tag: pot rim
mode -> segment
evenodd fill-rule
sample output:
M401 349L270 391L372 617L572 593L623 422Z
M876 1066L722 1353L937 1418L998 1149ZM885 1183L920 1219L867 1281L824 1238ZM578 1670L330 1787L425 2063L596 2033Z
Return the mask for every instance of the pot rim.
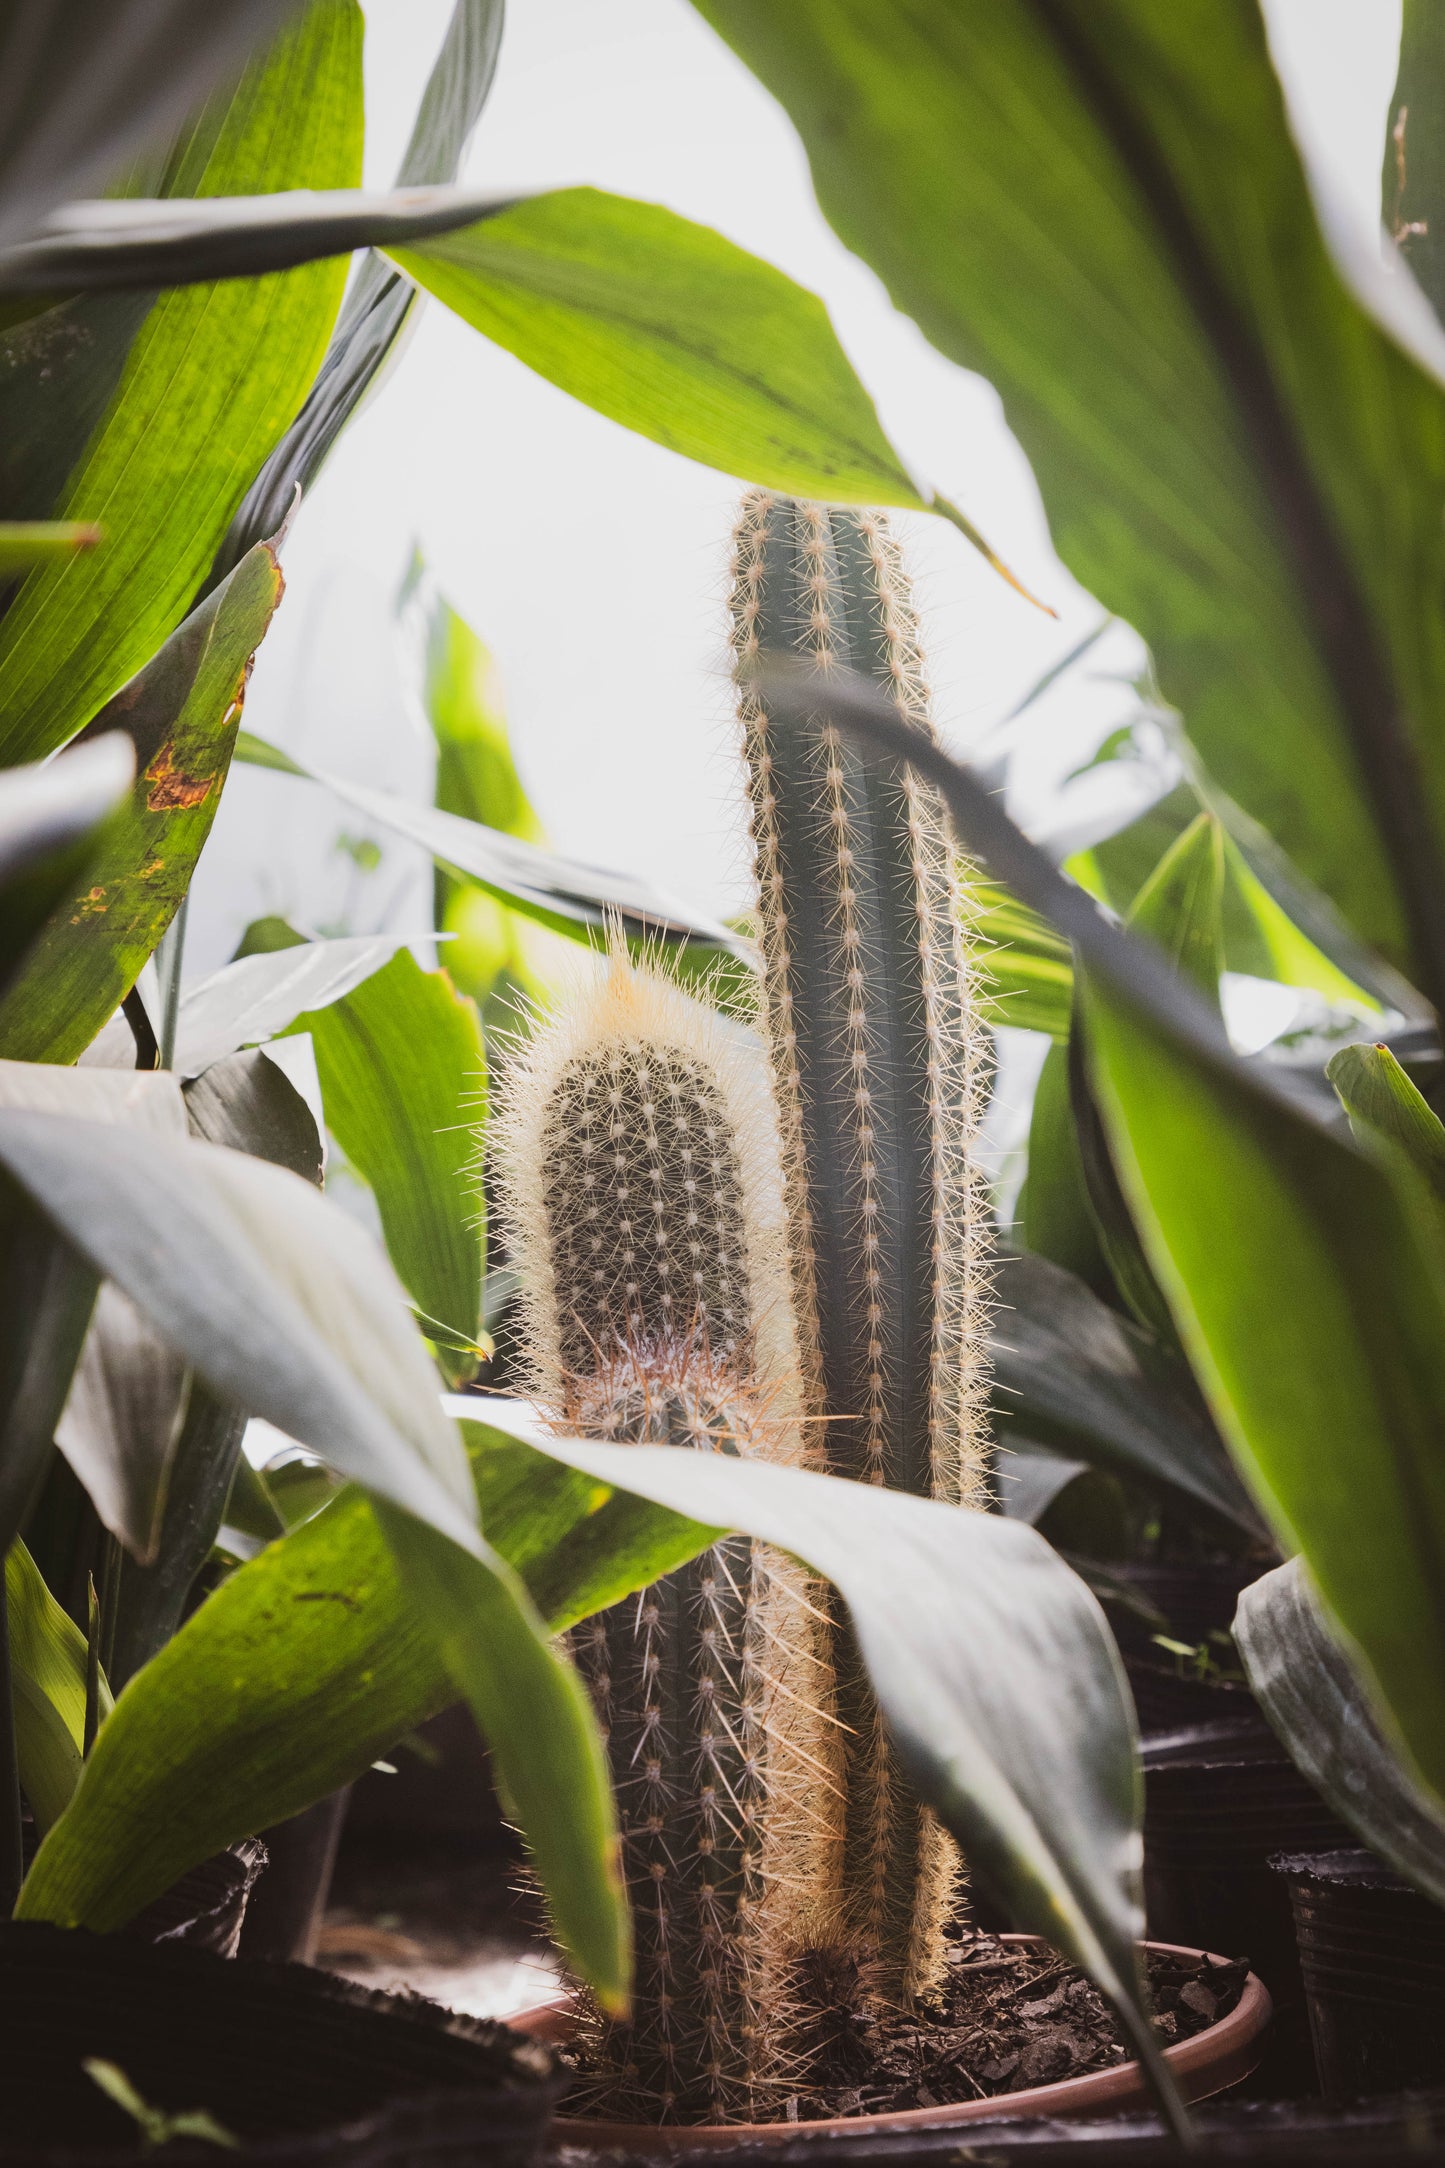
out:
M552 2128L563 2143L623 2148L638 2153L716 2149L750 2141L771 2142L868 2136L985 2121L1098 2116L1147 2095L1140 2064L1133 2060L1096 2072L1010 2094L938 2106L813 2121L715 2125L639 2125L556 2114ZM1206 2099L1245 2078L1259 2062L1258 2043L1272 2017L1273 2001L1265 1984L1250 1971L1235 2009L1203 2031L1162 2051L1186 2101ZM571 2034L574 1996L571 1990L545 2003L509 2016L504 2023L550 2044L563 2044ZM1226 1962L1213 1953L1149 1939L1139 1947L1158 1954ZM1039 1936L1011 1934L997 1938L1013 1945L1042 1944Z

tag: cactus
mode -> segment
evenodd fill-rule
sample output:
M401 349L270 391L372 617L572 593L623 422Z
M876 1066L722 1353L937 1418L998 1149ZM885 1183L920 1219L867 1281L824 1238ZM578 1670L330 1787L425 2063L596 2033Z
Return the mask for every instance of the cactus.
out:
M890 690L905 718L929 731L917 625L896 545L882 516L753 493L745 499L735 538L731 602L733 655L743 726L764 966L763 1004L782 1133L792 1276L809 1414L826 1418L826 1465L837 1474L930 1496L980 1503L985 1495L984 1338L987 1215L970 1177L969 1151L982 1099L986 1040L973 1010L951 831L934 791L904 770L869 763L821 716L799 730L773 726L756 666L767 652L803 657L822 673L843 665ZM942 1934L957 1880L952 1846L901 1779L844 1622L836 1628L837 1713L850 1736L841 1895L854 1946L884 1997L926 1994L942 1971Z
M765 1061L755 1037L617 955L607 975L535 1030L513 1064L499 1129L505 1220L520 1273L536 1393L562 1423L600 1437L803 1461L796 1352L780 1214L781 1188ZM624 2027L593 2018L589 2048L598 2108L660 2121L746 2119L773 2106L795 2058L784 2008L795 1950L814 1933L836 1846L838 1781L820 1702L818 1605L800 1569L742 1538L732 1538L573 1633L573 1647L608 1738L637 1943L633 2019Z

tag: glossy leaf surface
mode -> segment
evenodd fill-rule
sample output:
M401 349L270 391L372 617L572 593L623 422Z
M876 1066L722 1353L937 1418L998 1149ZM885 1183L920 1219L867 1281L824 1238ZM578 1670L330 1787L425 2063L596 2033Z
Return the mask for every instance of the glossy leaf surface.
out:
M57 496L24 514L101 522L107 533L105 548L29 576L0 622L0 758L11 762L37 757L66 742L159 648L183 618L239 499L304 397L324 350L344 282L345 262L338 259L257 281L231 281L170 292L139 316L126 297L94 305L22 328L2 393L7 465L29 449L12 404L42 441L70 395L69 356L86 353L98 321L122 326L111 357L119 371L54 482ZM187 140L174 177L178 192L208 196L293 187L343 187L359 180L361 148L360 13L352 0L314 0L297 24ZM21 394L36 375L42 392L26 411ZM65 378L57 391L46 386L45 370Z

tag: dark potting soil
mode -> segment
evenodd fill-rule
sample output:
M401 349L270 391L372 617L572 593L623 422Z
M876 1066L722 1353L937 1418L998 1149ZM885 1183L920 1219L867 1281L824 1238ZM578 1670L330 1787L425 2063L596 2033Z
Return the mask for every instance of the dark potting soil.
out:
M1132 2059L1118 2023L1101 1994L1077 1969L1050 1952L1018 1948L981 1933L966 1932L950 1945L948 1973L937 2002L910 2015L855 2013L827 2044L814 2085L785 2104L781 2115L801 2121L937 2106L1003 2095L1088 2075ZM1247 1961L1213 1963L1149 1953L1146 1959L1156 2032L1167 2046L1187 2039L1225 2017L1239 2001L1249 1969Z

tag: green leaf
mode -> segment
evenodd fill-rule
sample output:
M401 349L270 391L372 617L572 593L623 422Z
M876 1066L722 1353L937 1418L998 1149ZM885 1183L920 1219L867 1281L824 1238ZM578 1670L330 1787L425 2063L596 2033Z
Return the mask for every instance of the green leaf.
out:
M471 1490L455 1429L436 1405L434 1372L407 1318L400 1289L385 1261L341 1211L283 1169L202 1142L130 1132L117 1152L113 1128L63 1115L0 1107L0 1162L88 1263L119 1286L219 1396L263 1417L346 1473L469 1546L475 1542ZM54 1083L88 1087L106 1071L40 1072Z
M129 155L148 146L189 117L196 105L295 10L295 0L215 0L202 14L184 0L14 0L6 12L0 72L5 87L0 121L0 239L8 241L32 231L53 204L111 180Z
M140 290L267 275L370 245L409 241L475 222L495 208L495 196L456 187L416 187L384 193L351 188L284 190L264 195L217 195L202 200L126 198L66 204L28 239L0 253L0 294L13 295Z
M278 1064L262 1048L227 1055L183 1087L186 1114L191 1133L205 1141L255 1156L288 1169L320 1189L323 1172L323 1148L315 1117L299 1091Z
M9 1058L60 1063L72 1061L84 1050L129 990L178 908L211 827L229 766L250 660L280 599L282 581L273 552L263 544L187 620L95 721L95 732L123 729L134 745L137 775L128 812L110 825L103 847L51 914L0 1002L0 1051Z
M0 1178L0 1424L6 1447L0 1458L0 1550L19 1530L59 1424L96 1304L100 1275L55 1229L18 1184ZM174 1136L183 1130L184 1118L174 1079L166 1075L89 1070L85 1072L0 1061L0 1108L48 1110L68 1106L104 1135L102 1124Z
M93 1750L76 1803L39 1856L21 1898L21 1912L110 1931L186 1870L241 1835L285 1818L360 1774L403 1734L457 1699L458 1685L365 1496L351 1489L226 1580L128 1687ZM492 1434L473 1432L473 1465L482 1515L496 1550L523 1579L553 1630L627 1593L704 1548L711 1532L659 1514ZM573 1798L570 1780L560 1788L554 1813Z
M1000 884L989 881L967 864L960 869L966 915L978 943L975 960L981 1011L989 1023L1047 1032L1058 1041L1066 1040L1069 1033L1073 983L1072 961L1068 947L1039 916L1013 898Z
M0 999L31 944L62 897L91 864L106 836L106 817L115 814L135 772L133 749L123 733L114 731L45 765L6 771L0 778Z
M284 1033L305 1010L320 1009L350 993L368 977L385 967L404 944L403 936L371 935L310 942L288 929L289 939L273 949L241 956L186 992L180 1003L174 1066L181 1075L198 1076L215 1062L245 1046L262 1042Z
M836 501L924 507L926 503L882 431L871 400L845 358L821 300L717 233L657 206L583 187L522 200L462 232L387 251L408 275L474 327L573 397L668 449L778 491Z
M21 1784L42 1837L70 1803L82 1770L87 1692L87 1646L85 1638L51 1594L22 1540L14 1539L5 1558L5 1579L8 1610L10 1673ZM101 1674L99 1706L102 1722L112 1707L110 1688Z
M1351 1045L1332 1057L1325 1071L1347 1111L1356 1136L1367 1142L1371 1133L1389 1141L1408 1158L1438 1199L1445 1203L1445 1127L1385 1045Z
M1439 1004L1445 1001L1445 743L1435 725L1445 684L1445 635L1438 606L1445 488L1445 340L1365 247L1343 273L1322 238L1254 0L999 0L966 8L944 0L697 0L698 8L785 106L802 134L823 213L943 355L991 380L1038 476L1058 553L1084 586L1148 640L1164 690L1221 786L1263 825L1355 928Z
M1036 1085L1029 1130L1027 1178L1021 1201L1024 1243L1028 1251L1065 1269L1105 1302L1119 1308L1117 1288L1100 1240L1099 1227L1089 1203L1071 1099L1068 1047L1056 1043L1049 1048Z
M93 524L77 522L28 522L0 521L0 579L53 561L63 561L75 553L96 547L102 539L102 530Z
M1301 1560L1293 1559L1243 1590L1234 1624L1234 1637L1250 1684L1267 1718L1298 1767L1360 1839L1437 1903L1445 1903L1445 1809L1421 1787L1382 1728L1370 1696L1336 1633L1332 1631Z
M153 304L129 344L121 374L56 502L23 513L103 523L106 548L30 575L0 623L0 761L32 759L64 743L153 655L183 616L241 496L306 393L323 352L345 278L345 263L335 260L259 281L234 281L171 292ZM200 195L352 184L359 178L361 150L360 14L353 0L315 0L295 30L246 73L208 147L207 121L192 138L198 172L181 159L182 177ZM63 335L54 355L44 346L30 367L54 369L68 348ZM43 434L53 399L38 401L29 425Z
M1445 1475L1437 1445L1445 1406L1445 1261L1435 1200L1406 1160L1368 1156L1241 1065L1200 1059L1129 1002L1093 986L1089 1002L1094 1078L1128 1204L1215 1419L1287 1550L1302 1550L1329 1609L1355 1645L1428 1783L1445 1790Z
M1224 832L1219 821L1202 811L1166 852L1136 896L1128 914L1130 926L1158 942L1176 968L1191 977L1218 1010L1220 1004L1219 987L1224 968L1223 899L1225 880Z
M463 1693L490 1749L501 1797L525 1834L557 1935L604 2010L625 2013L631 1977L631 1930L620 1864L620 1840L605 1754L590 1701L574 1670L548 1648L544 1627L517 1576L498 1559L489 1567L418 1522L378 1501L377 1513L413 1601L427 1620L454 1684Z
M1260 1521L1187 1374L1179 1375L1145 1331L1102 1302L1079 1279L1044 1257L1026 1255L1001 1260L997 1269L997 1314L991 1338L992 1410L1000 1441L1009 1446L1014 1425L1029 1438L1100 1468L1170 1491L1191 1510L1203 1506L1241 1532L1255 1539L1262 1533Z
M169 1479L186 1410L189 1381L185 1363L118 1288L103 1285L54 1441L87 1491L103 1523L143 1565L152 1563L157 1553Z
M386 792L310 770L251 733L238 734L236 759L317 782L375 821L427 849L440 864L469 879L528 918L587 944L616 915L630 938L717 949L750 963L752 948L723 923L703 918L643 881L557 856L525 841L433 807L409 804Z
M341 431L379 374L417 301L414 287L382 258L369 253L350 286L322 365L299 413L265 463L232 522L209 576L213 582L223 576L256 541L276 531L288 516L298 487L307 492ZM455 181L494 77L503 26L503 0L456 0L448 29L425 90L397 179L399 189Z
M460 1345L452 1348L437 1338L438 1358L451 1383L462 1383L476 1373L476 1357L461 1351L475 1345L480 1328L486 1240L478 1142L486 1119L486 1060L475 1006L455 990L445 972L425 972L404 949L381 970L327 1008L299 1016L293 1029L312 1035L327 1122L353 1167L373 1189L391 1262L421 1312Z

